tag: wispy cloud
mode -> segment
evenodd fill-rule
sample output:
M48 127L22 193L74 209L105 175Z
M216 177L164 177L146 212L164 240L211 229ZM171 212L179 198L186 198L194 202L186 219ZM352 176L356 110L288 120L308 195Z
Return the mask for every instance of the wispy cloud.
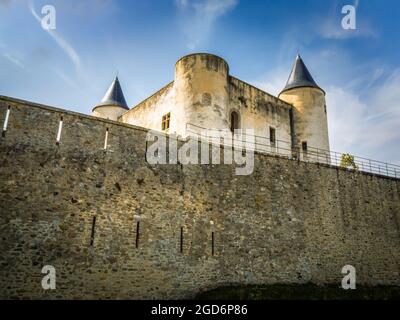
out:
M356 10L356 29L353 30L351 29L346 30L342 28L342 20L344 16L341 12L342 7L335 4L329 16L322 18L324 19L319 18L316 23L319 27L316 29L320 36L326 39L346 39L362 37L367 38L377 38L379 35L377 31L373 28L365 18L359 19L358 13L358 9L360 5L360 0L355 0L353 4Z
M2 56L14 65L24 70L25 70L25 67L23 63L14 55L10 53L3 53Z
M196 49L197 47L207 39L215 22L218 18L236 7L239 1L240 0L176 0L175 2L177 6L184 14L184 25L183 27L188 38L187 47L192 50Z
M356 26L358 27L354 30L346 30L342 28L341 23L341 18L334 18L328 18L324 21L320 23L319 33L323 38L328 39L347 39L360 37L371 38L377 38L378 34L376 31L366 24Z
M385 81L384 81L382 85L377 88L376 92L372 98L371 102L378 107L375 114L376 117L381 117L386 116L390 117L394 116L399 121L397 126L400 126L400 69L395 69ZM400 132L398 129L396 131Z
M374 85L384 74L384 68L380 67L374 70L372 75L367 85L366 84L366 89L367 89Z
M368 157L396 163L400 164L400 148L394 148L400 140L400 132L398 129L400 125L400 90L400 69L396 69L388 76L386 80L370 89L370 93L368 97L364 97L354 91L334 86L327 88L328 119L330 128L330 134L333 146L340 151L352 151Z
M1 55L4 58L14 65L21 69L26 70L25 66L22 62L20 58L19 58L14 54L10 52L9 51L7 47L4 43L0 42L0 48L2 52Z
M266 80L252 81L248 81L253 84L257 87L273 95L278 96L284 87L289 75L290 71L289 69L285 68L279 68L277 69L272 71L263 76L264 77L262 78Z
M74 64L76 68L80 68L80 58L75 49L61 36L55 31L50 29L44 29L55 41L59 46L68 56ZM34 8L33 3L32 1L29 1L29 7L32 14L39 23L41 25L42 20L36 12Z
M109 0L95 0L73 1L69 0L69 1L62 0L57 2L56 3L57 8L68 14L72 14L76 16L84 16L87 22L91 19L95 19L101 16L110 16L120 12L120 7L121 1Z
M57 69L53 71L67 84L73 88L80 91L81 89L82 88L78 86L66 73L60 70Z

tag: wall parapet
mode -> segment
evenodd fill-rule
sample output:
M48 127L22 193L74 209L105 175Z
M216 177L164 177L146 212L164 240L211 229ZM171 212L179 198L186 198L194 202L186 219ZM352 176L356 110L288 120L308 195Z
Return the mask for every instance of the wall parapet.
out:
M120 122L98 117L93 117L93 116L57 107L47 105L33 102L25 100L12 97L4 96L0 95L0 101L5 107L15 105L19 105L32 107L44 110L77 117L86 119L95 120L99 122L112 124L123 127L130 128L143 131L148 131L148 129L142 127Z
M277 156L286 159L308 162L312 164L323 165L330 168L343 170L349 172L353 172L391 179L400 180L400 166L361 157L354 156L354 164L358 167L356 170L352 168L343 167L339 165L341 159L344 154L342 153L314 148L310 146L307 155L291 147L291 141L276 140L282 147L276 146L270 150L264 150L266 145L265 140L269 141L269 137L265 137L255 136L255 141L254 152L268 156ZM6 108L13 105L22 105L76 117L82 119L86 119L112 125L148 132L149 129L129 124L102 118L95 117L80 113L59 108L46 105L23 100L5 96L0 96L0 99ZM186 125L189 136L200 138L196 131L197 129L205 130L207 129L191 124ZM3 112L0 119L4 124L5 116ZM168 136L168 134L160 131L158 134ZM178 138L182 143L188 140ZM329 161L322 160L323 157L328 157ZM173 82L161 90L165 89L170 86ZM257 142L257 139L262 140L262 142ZM190 130L192 126L195 130Z

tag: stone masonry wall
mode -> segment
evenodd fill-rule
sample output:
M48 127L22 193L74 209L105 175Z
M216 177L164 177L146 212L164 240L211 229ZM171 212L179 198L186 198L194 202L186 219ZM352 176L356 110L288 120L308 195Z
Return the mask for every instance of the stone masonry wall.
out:
M278 153L283 154L291 154L291 138L290 117L289 112L292 107L287 103L261 90L234 77L229 76L230 91L230 107L239 112L241 119L243 128L253 128L256 136L256 142L261 146L259 151L273 152L274 148L268 147L270 134L269 129L271 127L276 129L276 144Z
M3 125L7 107L12 106L6 137L0 137L0 298L103 299L189 298L201 291L231 284L313 283L317 284L336 283L340 286L342 266L350 264L357 268L357 283L370 285L383 284L400 285L400 180L344 170L329 166L295 161L279 157L256 154L254 174L247 176L235 176L235 165L148 165L145 158L145 129L0 96L0 124ZM41 286L43 265L53 265L57 272L57 289L44 291ZM55 144L59 120L62 115L64 123L60 145ZM104 153L104 135L109 128L109 149ZM183 253L180 252L181 227L183 227ZM140 229L138 238L135 229L140 219ZM214 255L212 255L212 233L214 233Z
M178 131L178 127L181 123L185 123L184 115L182 111L175 107L174 98L174 83L173 81L151 96L120 116L118 120L124 123L143 127L154 130L161 131L162 129L162 117L168 113L172 113L173 117L171 118L169 130L166 132L172 134Z

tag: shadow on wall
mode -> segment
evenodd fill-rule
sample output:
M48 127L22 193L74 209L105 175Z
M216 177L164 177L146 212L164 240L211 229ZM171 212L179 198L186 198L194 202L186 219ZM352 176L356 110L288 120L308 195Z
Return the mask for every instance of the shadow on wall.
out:
M281 284L269 285L220 287L216 289L200 293L195 298L199 300L289 300L400 300L400 286L357 286L356 290L345 290L341 288L336 284L320 286L310 283L308 284Z

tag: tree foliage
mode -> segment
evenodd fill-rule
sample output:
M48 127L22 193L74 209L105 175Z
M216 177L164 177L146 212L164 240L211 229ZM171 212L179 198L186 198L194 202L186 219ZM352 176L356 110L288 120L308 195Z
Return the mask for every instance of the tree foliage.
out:
M350 154L343 154L341 157L340 166L344 168L351 168L355 170L358 170L358 167L355 162L354 156Z

